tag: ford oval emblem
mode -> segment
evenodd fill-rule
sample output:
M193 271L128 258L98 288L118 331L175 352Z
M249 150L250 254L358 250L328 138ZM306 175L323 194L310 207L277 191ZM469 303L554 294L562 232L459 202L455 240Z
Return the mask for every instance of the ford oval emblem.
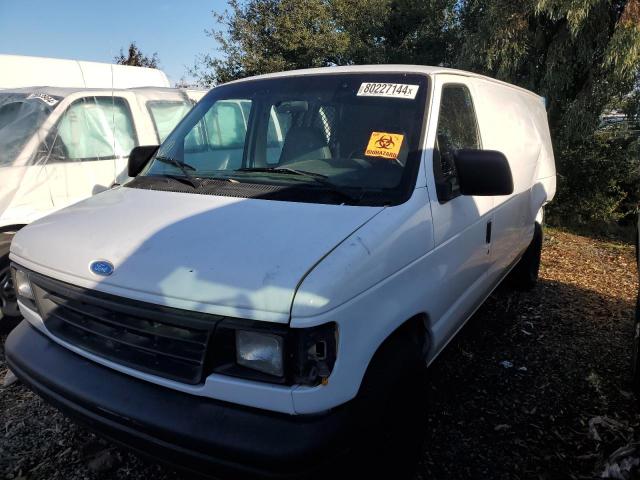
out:
M95 261L90 264L90 268L91 272L97 275L102 276L108 276L112 274L114 270L114 265L107 261L102 260L100 261Z

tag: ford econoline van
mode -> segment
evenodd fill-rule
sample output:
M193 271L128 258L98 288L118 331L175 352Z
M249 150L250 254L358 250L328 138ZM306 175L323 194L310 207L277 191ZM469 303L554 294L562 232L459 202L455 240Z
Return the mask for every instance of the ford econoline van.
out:
M408 451L406 440L424 428L424 370L504 278L522 287L532 287L537 277L542 240L543 207L555 193L555 165L543 99L526 90L470 73L434 67L388 65L340 67L278 73L231 82L211 90L158 146L136 146L127 160L131 181L36 221L16 234L10 250L19 307L25 319L6 340L6 362L23 382L65 412L110 437L176 465L217 475L231 471L243 475L286 476L313 471L339 455L365 453L368 465L380 465L394 454Z
M92 89L36 87L0 91L0 326L9 328L19 313L9 270L9 243L14 233L25 225L52 212L107 189L127 179L127 157L134 146L162 141L205 91L162 88L112 89Z

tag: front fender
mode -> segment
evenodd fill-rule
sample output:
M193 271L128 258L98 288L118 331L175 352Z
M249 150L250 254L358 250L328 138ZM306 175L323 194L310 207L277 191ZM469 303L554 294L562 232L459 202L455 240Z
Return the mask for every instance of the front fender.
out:
M337 360L327 385L296 388L293 393L294 407L297 413L313 413L333 408L354 398L371 359L385 339L407 320L419 314L427 313L426 304L435 296L430 294L435 284L429 280L437 277L437 265L429 254L434 246L430 211L426 189L420 187L406 204L386 209L350 236L311 271L301 284L294 299L291 324L292 328L303 328L335 321L338 326L338 349Z

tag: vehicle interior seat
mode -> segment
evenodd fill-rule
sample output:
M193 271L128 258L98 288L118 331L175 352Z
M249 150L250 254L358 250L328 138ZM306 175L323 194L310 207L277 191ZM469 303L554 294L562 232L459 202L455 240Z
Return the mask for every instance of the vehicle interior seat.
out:
M279 164L283 165L305 160L332 159L331 151L324 136L321 131L313 127L295 126L290 129L285 138L280 158Z

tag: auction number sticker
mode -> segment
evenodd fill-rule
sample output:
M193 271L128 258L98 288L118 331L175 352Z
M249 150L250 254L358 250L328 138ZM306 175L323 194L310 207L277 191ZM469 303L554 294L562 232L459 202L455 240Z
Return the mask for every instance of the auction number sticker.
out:
M409 99L413 100L416 96L419 88L419 85L389 83L373 83L365 82L361 84L356 96L390 97L395 98Z

